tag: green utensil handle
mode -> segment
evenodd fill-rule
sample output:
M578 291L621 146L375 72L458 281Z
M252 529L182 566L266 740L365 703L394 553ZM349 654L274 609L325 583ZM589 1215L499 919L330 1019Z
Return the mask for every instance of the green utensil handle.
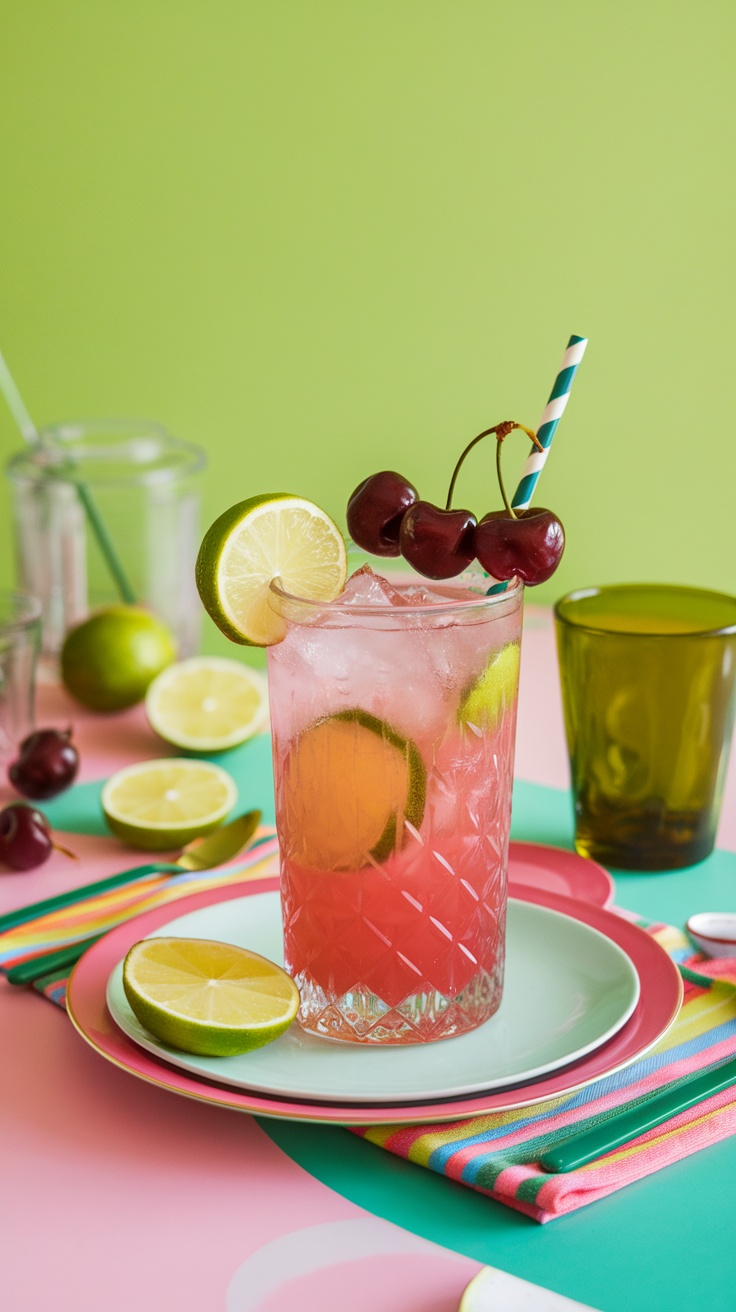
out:
M594 1128L573 1135L547 1150L539 1159L539 1165L549 1173L565 1173L581 1167L624 1144L736 1082L736 1056L723 1063L673 1083L665 1090L632 1108L616 1115Z
M74 888L0 916L0 933L65 907L85 900L89 897L100 894L117 887L155 874L166 873L182 874L182 867L174 864L154 863L135 868L80 887Z
M29 984L55 972L61 974L64 970L69 969L77 962L87 949L103 936L98 934L76 942L62 949L35 957L19 964L8 971L6 977L9 983L17 986Z

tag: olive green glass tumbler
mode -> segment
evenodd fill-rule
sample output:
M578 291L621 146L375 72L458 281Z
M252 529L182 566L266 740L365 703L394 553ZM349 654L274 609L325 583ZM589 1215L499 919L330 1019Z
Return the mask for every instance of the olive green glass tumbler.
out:
M575 845L578 852L617 869L647 871L678 869L704 860L714 848L736 705L736 598L716 592L681 586L634 584L580 590L560 599L555 608L557 642L575 814Z

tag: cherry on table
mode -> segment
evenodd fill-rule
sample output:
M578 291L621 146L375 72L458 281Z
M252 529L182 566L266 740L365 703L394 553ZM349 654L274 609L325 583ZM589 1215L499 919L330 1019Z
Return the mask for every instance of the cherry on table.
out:
M484 569L496 579L507 580L517 575L528 585L532 586L545 582L554 572L564 551L565 541L564 529L558 517L552 511L539 507L516 511L516 517L511 517L506 510L492 512L482 517L475 532L475 547L477 558Z
M417 571L426 577L439 580L456 576L466 569L475 555L474 536L476 524L475 516L469 511L460 509L441 509L426 501L416 501L405 513L401 524L400 543L402 555Z
M23 803L14 803L0 811L0 862L17 871L29 870L40 865L48 859L54 846L49 825L40 811Z
M33 800L42 800L52 798L71 785L79 769L79 756L76 748L71 741L72 731L49 728L35 731L21 743L19 758L8 768L8 777L15 788L23 795Z
M364 550L380 556L393 557L400 555L399 537L402 520L407 509L418 500L418 492L410 482L394 471L381 471L363 480L349 498L347 510L347 527L353 541Z

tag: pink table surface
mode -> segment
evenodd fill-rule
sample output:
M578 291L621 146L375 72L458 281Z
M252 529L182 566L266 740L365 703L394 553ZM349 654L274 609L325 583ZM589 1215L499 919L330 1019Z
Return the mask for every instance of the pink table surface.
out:
M0 989L1 1072L0 1077L0 1161L2 1168L0 1306L8 1312L132 1312L176 1308L178 1312L287 1312L344 1308L363 1312L455 1312L463 1289L480 1264L430 1243L350 1203L291 1161L251 1118L183 1100L143 1084L102 1061L73 1030L62 1012L30 993ZM568 781L551 619L547 612L530 608L525 626L516 775L533 782L564 788ZM54 688L39 689L39 724L74 722L83 762L81 779L96 779L131 761L165 754L139 709L104 721L82 712ZM67 840L82 858L67 883L87 880L134 863L129 850L114 842L74 835ZM0 911L53 893L64 858L55 854L39 871L0 878ZM736 768L730 768L719 845L736 849ZM0 802L11 795L0 787Z

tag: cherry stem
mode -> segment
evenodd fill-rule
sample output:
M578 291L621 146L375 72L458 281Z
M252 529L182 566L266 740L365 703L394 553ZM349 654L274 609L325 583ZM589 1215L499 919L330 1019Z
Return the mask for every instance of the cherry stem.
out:
M496 450L496 469L498 482L505 508L509 516L514 519L518 518L513 508L510 503L506 492L501 470L501 459L502 441L498 439Z
M52 850L59 852L68 858L78 860L79 858L78 854L56 843L52 843Z
M509 433L517 429L524 431L540 451L544 449L533 431L515 421L504 421L485 430L476 436L466 447L457 461L451 480L446 501L446 511L451 509L452 499L458 475L466 457L476 444L488 435L495 434L497 439L496 462L498 480L504 505L511 518L518 518L511 506L507 497L501 474L500 453L502 443Z

